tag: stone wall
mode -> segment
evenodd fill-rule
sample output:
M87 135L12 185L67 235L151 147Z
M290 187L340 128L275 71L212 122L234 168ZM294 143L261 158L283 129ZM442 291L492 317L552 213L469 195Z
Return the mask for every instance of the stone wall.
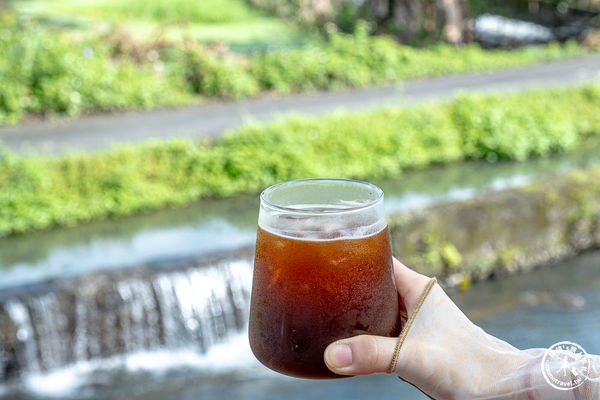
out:
M437 276L451 286L459 285L465 287L473 281L532 268L600 245L600 167L574 172L535 183L522 188L492 193L464 201L443 204L416 211L390 216L390 228L394 254L408 265L424 273Z

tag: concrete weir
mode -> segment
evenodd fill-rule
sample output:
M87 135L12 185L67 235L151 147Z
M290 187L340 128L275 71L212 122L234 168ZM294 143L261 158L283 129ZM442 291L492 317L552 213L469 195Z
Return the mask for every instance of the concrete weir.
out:
M109 357L132 352L165 348L172 349L191 347L201 353L227 339L229 335L244 329L246 325L252 275L252 249L242 249L235 252L217 254L199 259L193 258L162 263L134 266L118 270L109 270L73 277L60 278L38 284L12 288L0 292L0 383L29 373L41 373L78 362Z
M424 273L437 276L450 285L467 284L471 281L533 268L539 265L554 261L600 245L600 169L592 168L536 182L525 187L492 193L464 201L441 204L428 208L395 215L390 218L390 227L394 254L412 267Z
M252 247L236 251L95 272L78 276L60 277L36 284L0 290L0 384L27 374L49 371L78 362L105 358L137 351L159 349L195 348L202 353L246 327L252 276ZM468 200L443 204L390 216L389 223L394 254L410 266L424 273L437 276L448 285L467 285L472 281L531 268L600 245L600 168L593 168L538 182L522 188L496 192Z

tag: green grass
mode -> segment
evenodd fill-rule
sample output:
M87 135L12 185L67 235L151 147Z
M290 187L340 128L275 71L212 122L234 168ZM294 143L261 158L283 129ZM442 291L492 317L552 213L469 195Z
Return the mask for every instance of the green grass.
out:
M128 32L134 40L142 41L152 38L157 38L175 41L188 36L202 43L223 42L227 43L233 51L248 55L255 51L261 51L276 48L297 48L320 39L313 35L308 35L297 28L283 21L274 18L267 17L245 21L207 24L180 24L176 23L159 25L155 23L143 21L131 21L120 25L119 29Z
M465 96L450 103L424 105L408 108L388 108L360 113L340 112L321 118L292 117L263 125L248 125L213 142L195 143L185 140L158 141L122 147L94 154L70 154L56 157L42 156L23 156L4 151L0 155L0 237L58 226L68 226L96 219L124 216L147 210L185 204L203 197L222 197L258 191L276 182L305 177L339 177L371 180L376 178L397 177L407 169L468 159L498 159L521 160L573 149L587 137L600 134L600 86L588 86L583 88L543 90L505 96Z
M171 39L181 39L183 33L203 42L224 41L232 44L238 48L264 48L270 45L295 45L306 40L300 30L284 20L269 15L249 5L243 0L171 0L134 0L126 2L119 0L19 0L14 3L18 14L30 17L50 26L68 27L77 31L81 31L117 29L126 31L138 40L156 37Z
M267 16L264 12L251 6L243 0L130 0L126 1L120 0L54 0L34 1L22 0L16 3L20 10L35 14L84 16L96 18L110 19L114 21L141 20L151 21L160 23L175 20L185 20L189 22L206 24L217 23L246 21Z
M262 17L265 14L254 8L243 0L137 0L107 0L100 6L106 16L111 16L118 20L136 19L160 22L171 20L186 20L193 23L217 23L246 21Z

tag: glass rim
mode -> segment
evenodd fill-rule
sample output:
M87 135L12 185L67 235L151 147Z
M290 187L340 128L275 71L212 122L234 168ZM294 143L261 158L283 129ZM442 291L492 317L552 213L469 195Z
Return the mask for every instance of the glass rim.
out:
M363 210L378 204L383 200L384 194L383 190L377 186L371 183L359 180L339 178L305 178L277 183L263 190L260 195L260 201L262 203L270 208L284 212L303 214L315 214L319 215L326 214L345 213ZM375 190L376 196L374 199L357 206L338 208L332 208L329 210L316 211L313 209L284 206L275 204L267 200L266 197L269 193L283 186L304 182L326 182L324 181L343 183L349 183L361 185Z

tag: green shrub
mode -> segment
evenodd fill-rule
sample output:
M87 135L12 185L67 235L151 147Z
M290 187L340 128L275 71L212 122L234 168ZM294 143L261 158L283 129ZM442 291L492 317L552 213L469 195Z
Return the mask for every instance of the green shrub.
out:
M183 76L187 85L188 90L196 94L200 94L213 97L222 97L234 99L253 96L258 93L259 87L256 81L250 74L245 66L239 63L225 63L209 53L198 45L197 47L177 51L177 55L172 58L174 75L178 75Z
M543 90L505 96L464 96L450 103L422 105L408 108L389 108L359 113L340 112L320 118L292 117L261 125L247 125L213 142L195 143L185 140L155 141L89 154L70 154L56 157L22 156L0 149L0 236L57 226L67 226L95 219L127 215L146 210L188 203L202 197L221 197L256 191L279 181L319 176L367 179L399 176L405 169L466 159L522 159L571 149L592 134L600 136L600 86L587 86L582 88Z
M475 159L490 157L494 158L523 160L533 156L543 156L561 150L570 149L578 142L579 136L584 130L578 129L578 111L559 101L549 101L538 95L523 94L520 102L514 102L511 98L475 96L465 96L457 101L453 111L456 124L462 127L463 142L462 146L467 156Z
M62 32L49 31L34 25L21 26L15 22L0 21L0 31L2 35L0 42L0 124L18 122L25 112L40 114L61 114L75 116L83 112L115 110L129 108L145 109L162 105L179 104L189 102L189 97L183 90L183 83L168 79L155 72L151 63L133 63L128 60L111 60L111 46L97 38L73 38Z
M198 96L236 98L253 96L260 92L273 91L283 93L355 87L386 83L411 78L525 65L538 61L554 60L585 53L586 49L573 43L562 45L557 44L513 51L485 51L475 46L459 48L443 45L420 49L399 45L387 37L369 37L365 25L359 25L353 35L333 33L327 41L292 50L275 50L246 57L228 52L212 52L197 43L170 43L164 48L153 49L149 44L127 43L136 51L123 51L123 43L113 43L105 38L92 35L80 37L65 31L53 31L34 25L22 25L13 20L0 20L0 124L17 123L25 113L77 116L82 113L129 109L141 109L195 102Z
M459 48L444 44L440 44L421 49L400 45L388 37L383 36L369 37L365 25L359 25L354 35L334 33L325 44L317 44L300 49L273 51L254 56L251 60L252 75L256 77L262 89L282 92L301 91L346 87L361 87L412 78L438 76L454 73L523 66L538 61L550 61L580 54L585 50L572 41L564 45L555 43L545 46L526 48L512 51L498 50L484 50L476 45L470 45Z

